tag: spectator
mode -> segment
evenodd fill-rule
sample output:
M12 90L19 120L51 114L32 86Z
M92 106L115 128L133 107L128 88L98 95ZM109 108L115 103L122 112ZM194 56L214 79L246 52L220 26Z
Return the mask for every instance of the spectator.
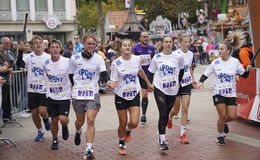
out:
M18 55L19 46L17 41L12 41L12 47L11 51L16 58Z
M49 54L50 53L49 50L48 43L50 42L47 40L43 40L43 42L44 52Z
M72 41L68 41L66 44L66 46L64 48L64 57L71 58L73 51L73 42Z
M8 53L10 52L11 42L9 38L7 37L3 37L2 39L1 37L2 48L0 51L0 65L4 68L2 72L1 71L1 75L5 80L6 78L6 82L2 87L2 92L6 94L3 94L2 97L2 102L3 116L4 122L5 122L9 121L7 119L11 120L11 112L10 97L10 93L9 78L9 74L13 73L12 72L12 69L9 67L11 67L13 62L14 62L10 57Z
M79 35L75 35L77 36L74 36L74 40L73 55L74 55L82 51L84 48L83 44L80 42L80 38Z

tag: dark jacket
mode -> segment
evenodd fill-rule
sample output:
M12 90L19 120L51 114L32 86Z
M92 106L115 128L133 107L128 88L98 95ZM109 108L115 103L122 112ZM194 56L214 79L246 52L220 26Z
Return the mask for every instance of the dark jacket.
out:
M10 59L8 55L6 55L4 50L0 49L0 63L1 67L4 63L5 62L6 62L10 63ZM6 79L6 83L3 85L9 85L9 73L7 72L1 72L0 75L1 76Z

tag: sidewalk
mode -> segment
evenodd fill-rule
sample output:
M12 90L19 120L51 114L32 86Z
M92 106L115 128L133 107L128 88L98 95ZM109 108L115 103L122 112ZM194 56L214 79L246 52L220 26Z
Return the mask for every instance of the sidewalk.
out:
M141 126L132 133L132 141L127 144L127 155L123 156L119 155L117 151L118 141L116 130L101 131L97 132L95 142L95 152L96 160L122 160L120 159L129 160L171 160L175 159L186 160L233 160L259 160L260 155L259 150L260 148L245 144L226 138L227 146L219 146L215 144L215 134L210 134L205 131L201 132L191 129L189 131L189 138L191 143L187 145L181 144L178 140L178 129L175 129L168 131L169 151L161 152L157 143L157 129L153 126ZM17 141L18 147L12 147L9 145L0 144L0 160L7 160L58 160L62 159L64 160L83 159L83 156L85 148L85 143L83 143L79 146L75 146L73 140L74 135L70 135L69 140L60 142L60 147L58 151L52 151L50 148L51 142L51 138L44 139L42 142L33 142L30 138L29 140Z

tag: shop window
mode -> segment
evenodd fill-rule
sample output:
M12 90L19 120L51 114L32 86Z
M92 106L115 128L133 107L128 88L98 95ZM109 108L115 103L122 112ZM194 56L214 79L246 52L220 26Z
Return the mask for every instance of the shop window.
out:
M47 0L35 0L35 5L36 11L47 11L48 9L48 5Z
M10 0L0 0L0 11L9 10L10 10Z
M29 11L29 0L16 0L17 8L18 11Z
M65 0L53 0L53 7L54 11L66 10L65 9Z

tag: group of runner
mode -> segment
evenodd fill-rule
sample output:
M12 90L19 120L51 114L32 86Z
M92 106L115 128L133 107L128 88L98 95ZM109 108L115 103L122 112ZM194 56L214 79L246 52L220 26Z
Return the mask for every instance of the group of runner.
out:
M131 40L127 39L121 41L119 48L119 56L111 63L111 76L109 77L106 69L104 60L96 53L95 49L97 42L95 37L91 35L86 35L81 39L85 49L74 55L70 59L62 57L60 53L62 46L58 40L52 40L49 44L50 55L43 51L43 39L39 36L35 36L32 40L33 51L30 55L23 58L22 52L19 52L17 63L20 67L26 68L28 72L28 106L31 111L33 121L38 131L34 141L41 141L44 135L44 130L41 124L41 116L43 120L46 131L51 130L53 138L51 149L55 150L59 148L58 133L60 121L62 128L62 139L67 140L69 136L68 124L69 120L70 103L71 99L76 116L75 126L76 130L74 140L75 145L80 145L81 141L82 126L87 122L85 159L94 159L93 145L95 133L95 119L101 107L98 80L101 78L108 86L112 88L115 94L115 104L119 121L118 133L119 143L119 154L126 154L126 142L131 141L131 131L138 126L140 115L140 103L142 107L141 122L146 123L147 121L146 113L148 104L148 92L153 91L159 113L158 128L158 140L160 150L168 150L169 146L166 137L166 127L172 128L171 117L172 107L181 103L181 109L180 142L188 145L187 128L188 112L192 88L201 88L204 82L211 74L215 74L215 80L213 83L213 100L219 115L218 125L217 144L224 145L224 136L228 131L228 127L226 123L236 119L236 101L235 82L237 78L237 74L246 76L245 70L237 59L230 57L232 49L240 39L238 38L232 41L225 41L219 46L220 57L212 62L200 79L198 83L195 82L192 67L193 53L188 50L190 43L190 37L186 35L180 35L179 40L180 48L172 52L173 45L173 41L171 37L167 36L163 38L161 53L156 54L155 48L149 45L149 34L143 31L140 35L140 43L133 48Z

